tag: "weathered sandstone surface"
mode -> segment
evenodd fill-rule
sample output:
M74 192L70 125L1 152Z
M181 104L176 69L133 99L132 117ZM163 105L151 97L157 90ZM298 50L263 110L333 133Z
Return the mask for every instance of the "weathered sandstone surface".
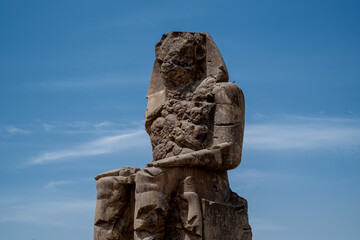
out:
M130 239L157 240L250 240L252 236L247 213L247 201L231 191L226 170L234 169L240 164L244 129L244 97L241 89L233 83L228 83L228 73L221 54L209 34L203 33L172 32L164 35L155 48L156 57L147 95L148 103L145 115L145 128L150 137L153 150L153 160L143 169L127 167L106 172L95 177L98 191L95 217L94 240L126 240Z

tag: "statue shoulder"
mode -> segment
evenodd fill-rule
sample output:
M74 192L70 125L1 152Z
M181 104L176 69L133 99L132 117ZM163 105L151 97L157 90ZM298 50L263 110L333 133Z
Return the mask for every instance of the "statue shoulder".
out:
M244 96L241 88L235 84L233 83L223 82L221 83L217 83L214 88L213 91L215 99L215 103L218 104L230 104L239 106L243 106L244 104Z

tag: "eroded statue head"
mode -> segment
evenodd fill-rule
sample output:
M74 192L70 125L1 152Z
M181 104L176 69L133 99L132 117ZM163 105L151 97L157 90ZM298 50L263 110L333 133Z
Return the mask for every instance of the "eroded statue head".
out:
M159 64L161 77L162 77L164 86L169 90L189 90L197 82L202 80L206 74L206 51L205 46L206 40L204 35L199 33L179 32L170 32L172 33L165 34L155 48L156 58Z

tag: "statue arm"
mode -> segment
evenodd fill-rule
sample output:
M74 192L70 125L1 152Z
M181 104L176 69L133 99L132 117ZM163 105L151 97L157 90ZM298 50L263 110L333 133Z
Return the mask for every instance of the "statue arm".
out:
M223 155L230 147L233 143L223 143L216 146L209 148L196 151L189 153L179 155L170 157L152 162L145 165L148 167L177 167L181 166L196 167L202 167L210 169L218 169L222 163Z

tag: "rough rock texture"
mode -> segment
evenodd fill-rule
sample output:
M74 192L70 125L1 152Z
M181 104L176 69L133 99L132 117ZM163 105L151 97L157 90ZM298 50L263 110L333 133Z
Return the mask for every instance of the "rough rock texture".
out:
M191 239L218 240L222 239L250 240L252 236L247 213L247 201L231 191L226 171L240 165L244 127L244 95L237 85L228 82L228 73L221 55L210 35L205 33L172 32L164 35L155 48L156 58L147 95L148 103L145 115L145 128L149 135L153 149L153 160L145 169L127 168L109 171L97 176L98 199L96 209L94 239L100 240L111 239L182 240Z
M140 169L127 167L126 168L114 170L101 174L95 177L97 181L97 199L95 212L94 229L94 240L127 240L134 239L133 234L134 228L133 230L134 208L135 204L134 200L135 186L135 173Z

